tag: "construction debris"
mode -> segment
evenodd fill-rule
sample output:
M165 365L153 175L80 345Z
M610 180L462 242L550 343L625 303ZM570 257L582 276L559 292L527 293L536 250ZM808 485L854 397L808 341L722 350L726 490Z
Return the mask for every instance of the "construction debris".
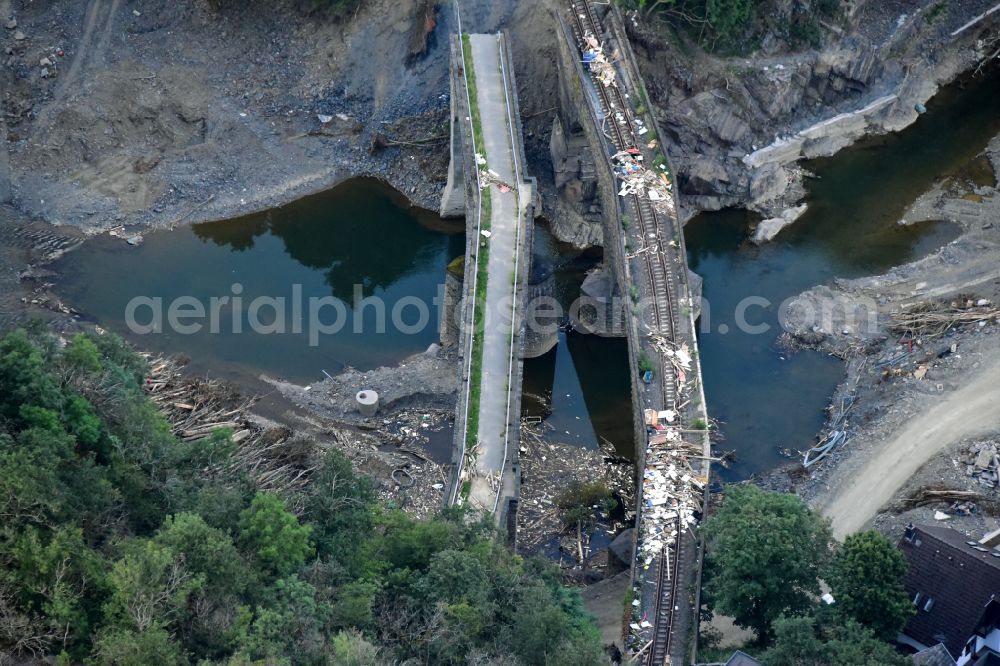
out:
M495 172L489 169L482 169L480 172L480 189L485 189L491 185L496 185L500 192L505 193L509 192L515 188L505 181Z
M965 462L966 475L978 481L979 484L987 488L993 489L1000 486L1000 446L996 443L987 441L973 444L968 451L968 455L961 462Z
M518 542L520 551L533 553L561 534L564 528L557 504L558 495L574 482L585 484L599 482L604 483L625 509L621 522L601 526L612 534L634 522L635 491L634 468L630 460L619 455L609 443L605 442L596 450L551 441L554 430L548 423L532 420L523 420L521 428L520 459L522 471L522 481L518 515Z

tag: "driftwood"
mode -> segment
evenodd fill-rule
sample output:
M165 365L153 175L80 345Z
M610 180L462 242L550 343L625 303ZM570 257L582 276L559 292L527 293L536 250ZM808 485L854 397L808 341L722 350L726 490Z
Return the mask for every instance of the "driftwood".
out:
M259 489L276 491L287 495L305 485L316 468L314 461L314 444L309 440L293 437L292 431L283 427L266 427L252 419L251 410L257 399L242 397L235 388L220 381L182 376L180 363L173 359L149 358L150 372L143 387L170 425L173 433L182 442L195 445L220 430L229 430L232 443L237 445L230 456L217 462L209 472L223 477L236 472L248 473Z
M915 491L908 497L900 500L897 507L900 512L917 507L940 503L970 502L976 504L986 514L995 516L1000 514L1000 502L995 498L973 491L960 490L943 487L924 487Z
M1000 319L1000 309L985 301L968 298L950 302L931 301L916 303L893 314L890 328L896 334L909 336L912 340L919 337L930 338L937 337L958 326Z

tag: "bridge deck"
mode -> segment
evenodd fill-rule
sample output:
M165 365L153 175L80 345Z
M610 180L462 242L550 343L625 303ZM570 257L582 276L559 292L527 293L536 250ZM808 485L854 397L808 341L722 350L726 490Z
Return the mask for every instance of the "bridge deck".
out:
M481 131L475 138L475 150L487 161L476 165L481 182L482 220L472 210L467 217L470 235L478 237L474 290L473 319L479 328L471 338L467 350L470 365L469 382L465 388L466 419L462 445L468 449L460 480L469 503L495 513L502 498L516 495L516 480L510 470L510 452L517 450L517 431L509 426L519 405L520 382L518 345L521 325L518 306L523 297L522 281L527 273L525 245L531 240L526 230L531 193L520 162L521 146L515 94L511 89L513 80L504 46L504 37L499 34L473 34L464 37L463 56L474 119L478 117Z

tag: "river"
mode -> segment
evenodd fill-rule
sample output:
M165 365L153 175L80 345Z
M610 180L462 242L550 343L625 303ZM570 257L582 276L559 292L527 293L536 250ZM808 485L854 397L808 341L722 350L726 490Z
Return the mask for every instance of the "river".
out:
M442 221L436 214L409 206L404 196L373 180L358 179L283 207L243 218L149 233L138 247L107 235L91 240L56 263L59 293L89 318L122 334L145 350L188 355L192 371L250 382L262 373L307 384L348 365L363 369L394 364L438 341L437 311L431 307L426 323L404 333L391 323L380 328L374 303L357 314L356 298L378 298L388 318L399 307L404 324L416 324L412 300L433 304L449 261L464 252L464 225ZM784 299L830 279L877 273L935 250L955 237L955 227L937 222L902 228L895 223L914 198L950 174L982 182L993 176L976 157L1000 128L1000 77L950 86L930 101L929 110L913 126L895 135L867 139L829 159L805 164L818 178L809 182L808 213L771 243L759 248L746 241L754 216L740 210L701 214L686 229L690 267L705 278L704 295L708 303L699 336L709 414L722 422L720 447L737 451L737 463L722 475L731 481L763 472L782 462L780 450L807 448L822 424L824 407L844 371L839 361L814 352L785 353L775 348L777 308ZM604 438L625 455L633 454L630 383L625 341L569 333L549 354L525 362L525 414L544 417L555 440L593 448ZM207 319L199 332L184 333L165 325L160 332L137 334L126 325L125 312L136 297L160 298L164 318L171 303L183 298L211 309L212 298L231 298L220 310L216 333ZM566 306L577 294L586 271L600 260L600 253L573 253L553 240L540 223L535 248L555 264L558 299ZM295 322L308 323L308 309L295 313L296 288L302 301L331 298L344 306L343 328L311 342L307 329L296 334ZM748 320L770 326L765 334L742 333L734 318L737 305L748 296L764 297L771 306L750 308ZM284 323L285 333L248 333L250 304L256 299L277 299L286 305L283 312L266 305L257 310L257 324ZM151 322L152 305L137 308L138 324ZM234 309L244 331L234 325Z

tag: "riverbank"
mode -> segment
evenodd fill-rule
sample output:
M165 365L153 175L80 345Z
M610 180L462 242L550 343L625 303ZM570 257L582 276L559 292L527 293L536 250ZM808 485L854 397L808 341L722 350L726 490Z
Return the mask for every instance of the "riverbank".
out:
M943 331L924 331L910 336L893 327L893 315L927 301L949 303L969 311L992 312L1000 300L1000 270L996 259L1000 250L1000 194L993 171L1000 162L1000 136L994 138L971 172L941 182L911 205L899 222L908 225L928 220L946 220L961 227L961 236L928 257L900 266L882 275L852 280L837 280L833 285L811 289L790 310L792 336L847 360L847 376L830 403L828 431L835 427L847 433L847 441L807 472L797 464L765 477L765 484L796 491L832 519L835 533L840 537L872 524L893 535L907 519L933 523L935 511L950 509L953 502L932 502L915 509L901 502L928 485L964 490L981 485L957 462L971 442L996 438L1000 433L1000 421L995 408L1000 401L1000 343L1000 320L993 316ZM966 523L971 533L992 524L992 515L984 513ZM807 311L834 313L826 321L796 318ZM877 316L868 327L868 311L865 306ZM985 159L994 166L987 173Z
M944 4L929 0L855 2L844 11L819 22L820 47L792 52L780 36L768 35L750 56L722 57L704 53L680 32L666 36L650 22L631 15L626 22L651 99L658 107L659 125L670 134L669 154L679 174L678 183L686 215L732 207L746 207L768 218L787 217L806 192L802 180L810 175L795 164L802 159L830 156L866 135L896 132L916 121L920 109L944 86L994 53L999 14L982 15L996 3L990 0L954 0ZM775 3L774 12L788 11L788 3Z
M26 2L9 3L20 40L8 29L0 37L8 51L9 91L6 122L14 205L24 215L94 233L122 224L157 227L232 217L276 206L354 176L371 175L391 183L417 203L435 209L444 178L447 138L446 51L432 46L414 57L408 36L425 25L424 2L366 1L352 17L333 17L301 11L297 2L278 2L245 13L224 3L218 12L196 0L136 7L94 2L62 7ZM451 18L440 12L444 30Z

